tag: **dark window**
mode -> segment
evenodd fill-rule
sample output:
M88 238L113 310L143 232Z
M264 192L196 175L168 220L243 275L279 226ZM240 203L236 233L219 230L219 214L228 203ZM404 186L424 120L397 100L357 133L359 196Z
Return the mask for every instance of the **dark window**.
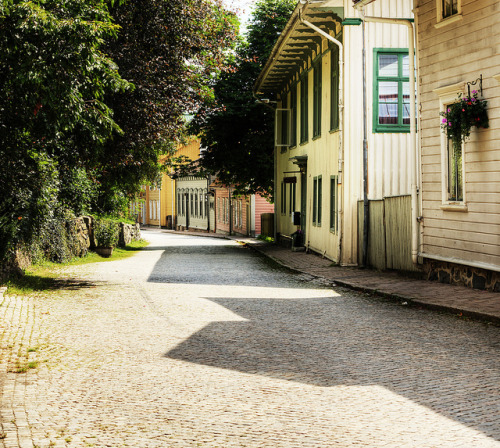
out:
M291 90L290 95L291 122L290 123L290 144L292 147L297 145L297 85L294 85Z
M321 111L322 103L321 99L322 95L322 62L321 56L314 65L313 72L313 137L317 137L321 135Z
M335 130L339 128L339 50L336 45L331 48L331 101L330 124L330 129Z
M330 181L330 230L335 233L339 232L338 231L338 180L337 176L331 176Z
M300 85L300 104L301 108L300 113L300 142L303 143L308 140L308 77L306 73L301 80Z

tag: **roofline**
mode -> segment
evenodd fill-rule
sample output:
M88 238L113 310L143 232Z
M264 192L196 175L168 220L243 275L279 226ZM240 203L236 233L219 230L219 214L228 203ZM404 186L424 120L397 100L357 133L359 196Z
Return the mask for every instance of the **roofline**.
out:
M308 3L304 4L299 1L285 27L281 33L269 56L254 85L253 91L255 95L259 95L259 91L262 86L263 81L267 76L278 54L279 55L282 48L286 43L289 36L299 22L298 18L300 9L303 15L310 5ZM329 0L324 0L322 1L314 1L315 4L327 2Z

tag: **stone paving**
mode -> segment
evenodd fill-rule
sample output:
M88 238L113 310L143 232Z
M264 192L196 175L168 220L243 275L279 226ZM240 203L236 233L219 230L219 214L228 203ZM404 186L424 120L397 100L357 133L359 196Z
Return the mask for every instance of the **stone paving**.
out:
M0 363L1 411L0 448L37 447L337 447L500 448L500 327L377 300L369 296L329 285L306 274L292 274L233 241L145 232L151 246L130 259L89 265L67 273L82 280L76 288L74 282L49 295L28 297L5 296L0 307L1 359Z

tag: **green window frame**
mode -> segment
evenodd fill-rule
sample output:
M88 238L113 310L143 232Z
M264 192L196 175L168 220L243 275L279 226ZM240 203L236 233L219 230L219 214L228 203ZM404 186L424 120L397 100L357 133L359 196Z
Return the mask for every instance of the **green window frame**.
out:
M338 233L338 176L336 175L330 177L330 231L336 234Z
M339 130L339 48L335 45L331 47L330 55L331 59L331 82L330 84L331 90L330 117L330 131Z
M313 138L318 138L321 134L321 124L322 116L321 112L322 106L322 58L320 55L318 59L313 66Z
M316 225L317 217L317 188L318 178L314 176L313 181L313 210L312 217L313 225Z
M281 203L280 210L282 215L286 215L286 185L288 185L284 182L281 182Z
M300 143L304 143L308 141L308 74L307 72L302 78L300 82Z
M291 88L290 95L290 108L291 112L290 129L290 146L294 148L297 144L297 83Z
M313 178L313 225L317 226L321 226L322 214L322 175Z
M290 184L289 199L289 210L288 214L291 215L293 211L295 211L296 191L296 183L292 183Z
M373 119L373 131L377 133L395 133L410 132L410 111L409 58L407 49L398 49L374 48L374 71L373 88L374 96Z

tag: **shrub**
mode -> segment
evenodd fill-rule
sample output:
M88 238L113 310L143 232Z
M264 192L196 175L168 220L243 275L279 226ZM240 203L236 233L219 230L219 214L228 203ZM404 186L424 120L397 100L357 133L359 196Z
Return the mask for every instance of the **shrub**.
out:
M119 225L111 220L103 218L96 218L94 221L94 227L93 231L96 242L98 247L115 247L118 245L119 235Z

